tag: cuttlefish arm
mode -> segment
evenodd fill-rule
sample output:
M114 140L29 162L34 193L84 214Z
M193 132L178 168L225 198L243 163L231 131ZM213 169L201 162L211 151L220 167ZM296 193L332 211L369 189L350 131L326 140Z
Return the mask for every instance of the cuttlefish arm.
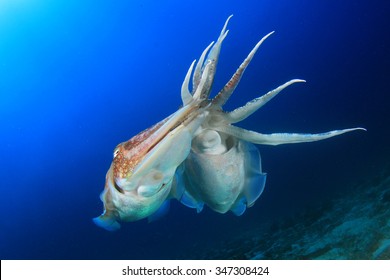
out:
M247 118L259 109L284 89L294 83L305 82L305 80L297 79L293 79L261 96L250 101L245 105L230 112L224 112L220 114L223 120L216 123L210 122L211 127L216 130L239 138L255 144L272 145L288 144L310 142L323 140L329 138L353 131L358 130L366 131L366 129L360 127L329 131L327 132L315 134L305 133L280 133L264 134L231 125L233 123L239 122ZM227 84L226 86L228 89L235 88L243 72L241 66L233 76L231 85ZM230 90L220 91L221 96L217 95L218 98L217 102L213 102L214 105L221 105L221 100L225 101L227 96L231 96ZM267 38L271 33L266 36ZM241 73L238 76L237 73ZM261 43L264 38L260 41Z
M244 140L255 144L270 145L290 144L299 143L311 142L318 141L326 139L346 133L357 130L361 130L366 131L366 129L361 127L347 129L335 130L322 133L315 134L301 133L280 133L264 134L234 126L230 125L231 126L222 126L215 128L217 130Z
M215 112L214 117L209 118L208 123L208 127L216 130L255 144L274 145L310 142L323 140L329 138L353 131L358 130L366 131L366 129L360 127L336 130L316 134L302 133L280 133L264 134L234 126L232 124L242 121L251 115L286 88L295 83L305 82L305 80L299 79L293 79L261 96L250 101L245 105L230 112L223 112L222 107L230 97L236 88L241 79L242 75L254 56L256 52L262 44L275 31L272 31L263 37L255 46L220 92L212 99L212 106Z
M315 134L301 133L280 133L264 134L231 125L233 123L239 122L247 118L259 109L284 89L294 83L305 82L305 80L297 79L293 79L261 96L250 101L245 105L230 112L224 112L220 113L220 117L216 123L210 122L209 123L212 128L216 130L239 138L255 144L272 145L299 143L318 141L340 135L351 131L360 130L366 131L366 129L360 127L329 131L327 132ZM232 93L230 89L235 88L243 71L241 67L237 71L230 82L225 87L229 89L221 92L217 97L217 101L212 103L216 106L223 104L226 99L226 96L230 96ZM271 33L265 36L268 37ZM264 38L260 41L261 43ZM245 67L247 66L243 63Z

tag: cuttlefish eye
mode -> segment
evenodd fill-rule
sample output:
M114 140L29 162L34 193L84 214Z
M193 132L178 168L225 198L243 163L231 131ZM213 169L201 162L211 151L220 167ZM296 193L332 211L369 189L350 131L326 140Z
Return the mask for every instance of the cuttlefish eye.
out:
M119 151L119 148L116 148L113 153L113 158L114 158L118 155Z

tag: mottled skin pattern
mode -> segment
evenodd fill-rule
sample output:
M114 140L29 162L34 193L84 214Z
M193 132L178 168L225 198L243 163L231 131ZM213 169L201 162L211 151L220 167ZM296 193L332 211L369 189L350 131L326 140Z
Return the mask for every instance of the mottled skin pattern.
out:
M130 176L134 170L134 169L147 153L151 149L150 142L146 142L147 139L166 122L167 119L164 120L141 132L129 140L125 142L118 144L114 151L113 166L113 173L115 178L123 179Z

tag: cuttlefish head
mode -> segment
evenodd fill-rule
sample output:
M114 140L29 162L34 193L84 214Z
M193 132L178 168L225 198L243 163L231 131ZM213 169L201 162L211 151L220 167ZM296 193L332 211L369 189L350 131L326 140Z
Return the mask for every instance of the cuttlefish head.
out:
M120 228L119 222L124 221L134 221L149 217L157 211L169 197L177 167L183 162L190 152L191 142L193 131L186 126L176 122L173 126L170 122L171 116L152 127L140 133L129 140L118 145L114 150L112 163L107 173L105 187L101 195L101 199L104 204L104 210L102 215L94 219L95 224L109 230L115 230Z

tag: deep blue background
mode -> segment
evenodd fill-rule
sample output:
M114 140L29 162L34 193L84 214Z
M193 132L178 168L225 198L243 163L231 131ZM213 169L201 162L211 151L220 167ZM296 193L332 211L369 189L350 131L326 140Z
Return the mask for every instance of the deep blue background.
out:
M0 130L1 189L0 200L0 259L135 259L191 257L191 250L202 249L275 219L317 204L354 184L361 183L382 170L390 158L389 80L390 76L390 11L388 1L267 0L219 1L139 1L1 0L0 5ZM150 224L144 221L125 224L119 232L107 232L95 226L90 219L102 213L102 204L99 198L115 146L175 111L180 105L180 87L189 65L219 33L225 20L231 14L235 14L229 25L230 32L222 48L214 90L221 88L258 40L272 30L277 31L262 46L247 70L235 94L227 105L228 110L234 108L293 78L307 79L307 83L291 86L240 126L262 132L320 132L334 129L361 126L366 127L368 132L356 132L321 142L273 147L259 147L263 157L263 168L268 174L266 190L255 206L239 217L214 213L207 209L199 214L178 204L173 204L169 215L160 221Z

